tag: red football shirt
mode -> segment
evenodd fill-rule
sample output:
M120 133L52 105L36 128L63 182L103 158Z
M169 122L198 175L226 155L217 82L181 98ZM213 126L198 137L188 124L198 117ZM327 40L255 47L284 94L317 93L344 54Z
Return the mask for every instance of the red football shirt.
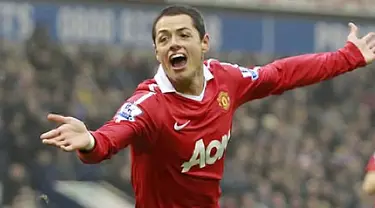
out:
M375 171L375 154L371 156L367 164L366 168L366 172L371 171Z
M109 158L118 151L130 145L132 158L132 179L136 200L136 208L195 208L219 208L220 183L223 173L225 151L230 139L230 133L233 115L236 109L245 102L276 94L280 94L290 89L315 83L328 79L365 65L365 61L360 52L352 43L348 43L345 47L335 52L305 55L279 60L262 67L246 68L213 60L205 61L204 66L204 75L206 82L204 90L200 96L188 96L177 93L161 67L154 78L146 81L139 85L133 96L126 101L111 121L92 133L96 141L94 149L89 153L78 153L81 160L86 163L96 163Z

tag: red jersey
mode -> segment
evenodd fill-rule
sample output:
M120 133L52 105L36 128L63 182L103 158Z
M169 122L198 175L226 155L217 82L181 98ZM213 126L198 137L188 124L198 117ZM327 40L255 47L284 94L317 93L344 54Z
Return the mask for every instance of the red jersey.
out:
M319 82L339 75L365 65L365 61L359 50L352 43L348 43L345 47L335 52L304 55L279 60L262 67L247 68L212 60L205 61L203 69L206 82L201 96L188 96L177 93L161 67L153 79L148 80L140 84L132 97L128 99L118 111L114 118L96 131L91 132L96 141L94 149L89 153L78 153L81 160L86 163L97 163L108 158L130 144L132 160L132 183L135 194L137 208L219 208L220 182L223 174L225 153L226 148L231 139L230 134L234 112L243 103L271 95L280 94L287 90Z
M375 171L375 154L371 156L366 167L366 172L371 171Z

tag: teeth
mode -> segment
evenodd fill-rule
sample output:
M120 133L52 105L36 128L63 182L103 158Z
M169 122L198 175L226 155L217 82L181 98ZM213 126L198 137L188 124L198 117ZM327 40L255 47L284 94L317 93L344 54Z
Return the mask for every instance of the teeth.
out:
M171 59L183 57L185 57L185 55L183 54L175 54L171 56Z

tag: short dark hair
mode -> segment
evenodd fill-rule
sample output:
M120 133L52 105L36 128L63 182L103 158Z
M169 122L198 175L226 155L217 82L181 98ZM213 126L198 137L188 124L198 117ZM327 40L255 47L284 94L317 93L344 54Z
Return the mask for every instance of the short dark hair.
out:
M152 38L155 44L156 33L155 28L155 27L158 21L164 16L186 15L190 16L193 22L194 27L196 28L199 34L201 40L202 40L206 32L205 27L203 16L201 14L196 8L190 6L182 5L172 5L174 6L169 6L163 9L160 13L155 19L153 23L152 30Z

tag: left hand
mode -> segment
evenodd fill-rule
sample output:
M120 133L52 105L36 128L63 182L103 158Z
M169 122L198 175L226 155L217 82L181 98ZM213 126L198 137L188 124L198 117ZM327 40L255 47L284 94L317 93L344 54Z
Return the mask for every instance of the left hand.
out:
M366 63L368 64L372 63L375 59L375 32L371 32L365 35L364 37L360 38L358 36L358 32L359 30L357 26L353 23L349 23L350 31L347 40L353 43L360 51L365 59Z

